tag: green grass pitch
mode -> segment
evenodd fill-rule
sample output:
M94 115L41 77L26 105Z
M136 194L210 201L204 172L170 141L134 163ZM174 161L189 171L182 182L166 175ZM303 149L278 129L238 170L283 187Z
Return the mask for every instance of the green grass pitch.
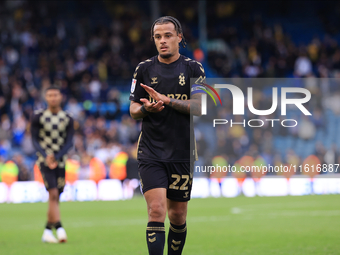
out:
M188 224L188 234L185 248L183 254L189 255L262 254L340 254L340 195L330 195L318 196L287 197L221 198L194 199L189 203ZM68 234L68 244L47 244L41 243L41 236L44 228L47 203L27 204L0 204L0 254L7 255L15 254L26 255L34 254L49 255L58 254L62 255L81 254L122 254L126 255L147 254L145 238L145 231L147 218L144 199L140 197L128 201L96 202L66 202L61 204L62 222Z

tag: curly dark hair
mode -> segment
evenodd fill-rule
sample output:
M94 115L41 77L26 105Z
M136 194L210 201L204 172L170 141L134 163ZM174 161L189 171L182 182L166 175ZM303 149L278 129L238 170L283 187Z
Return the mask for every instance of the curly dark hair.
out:
M181 34L182 35L182 39L181 43L184 48L185 48L187 43L186 42L183 33L182 27L179 21L175 18L171 16L164 16L155 20L151 27L151 38L149 39L153 40L154 32L154 26L157 24L162 24L173 23L175 27L177 34Z

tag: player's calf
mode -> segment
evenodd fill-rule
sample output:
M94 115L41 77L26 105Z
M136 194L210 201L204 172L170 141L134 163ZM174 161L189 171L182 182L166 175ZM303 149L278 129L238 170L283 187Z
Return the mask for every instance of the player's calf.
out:
M163 255L165 240L165 230L164 223L162 222L149 222L147 226L146 234L148 250L149 251L149 255Z
M187 227L185 222L183 225L175 225L170 222L169 232L168 237L168 255L177 255L182 254L186 238L187 231Z
M147 204L148 215L149 221L147 227L146 235L148 248L150 255L163 255L163 253L165 242L165 232L164 223L166 215L166 188L156 188L146 191L144 194Z
M169 232L168 237L168 255L177 255L182 254L186 238L187 230L186 222L187 208L187 202L180 202L169 200L168 205L168 214L170 222Z
M149 252L150 255L163 255L163 253L165 242L165 230L164 223L166 212L165 205L163 205L157 201L155 201L148 204L148 211L149 221L147 227L146 235L148 248Z

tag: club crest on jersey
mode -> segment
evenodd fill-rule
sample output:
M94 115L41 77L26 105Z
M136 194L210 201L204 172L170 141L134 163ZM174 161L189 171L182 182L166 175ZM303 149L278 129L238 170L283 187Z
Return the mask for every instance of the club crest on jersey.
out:
M132 79L131 89L131 93L133 93L135 90L137 80L136 79Z
M151 84L157 84L158 83L157 78L158 77L153 77L151 78L152 80Z
M184 73L180 73L179 78L179 84L182 86L186 85L185 84L185 78Z

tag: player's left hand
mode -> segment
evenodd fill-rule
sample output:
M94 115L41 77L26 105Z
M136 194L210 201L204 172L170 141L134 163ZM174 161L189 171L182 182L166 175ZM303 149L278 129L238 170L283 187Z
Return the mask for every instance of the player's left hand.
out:
M152 88L142 83L140 83L140 84L153 99L158 102L159 101L165 102L163 103L166 104L166 105L170 103L170 98L166 96L159 93Z

